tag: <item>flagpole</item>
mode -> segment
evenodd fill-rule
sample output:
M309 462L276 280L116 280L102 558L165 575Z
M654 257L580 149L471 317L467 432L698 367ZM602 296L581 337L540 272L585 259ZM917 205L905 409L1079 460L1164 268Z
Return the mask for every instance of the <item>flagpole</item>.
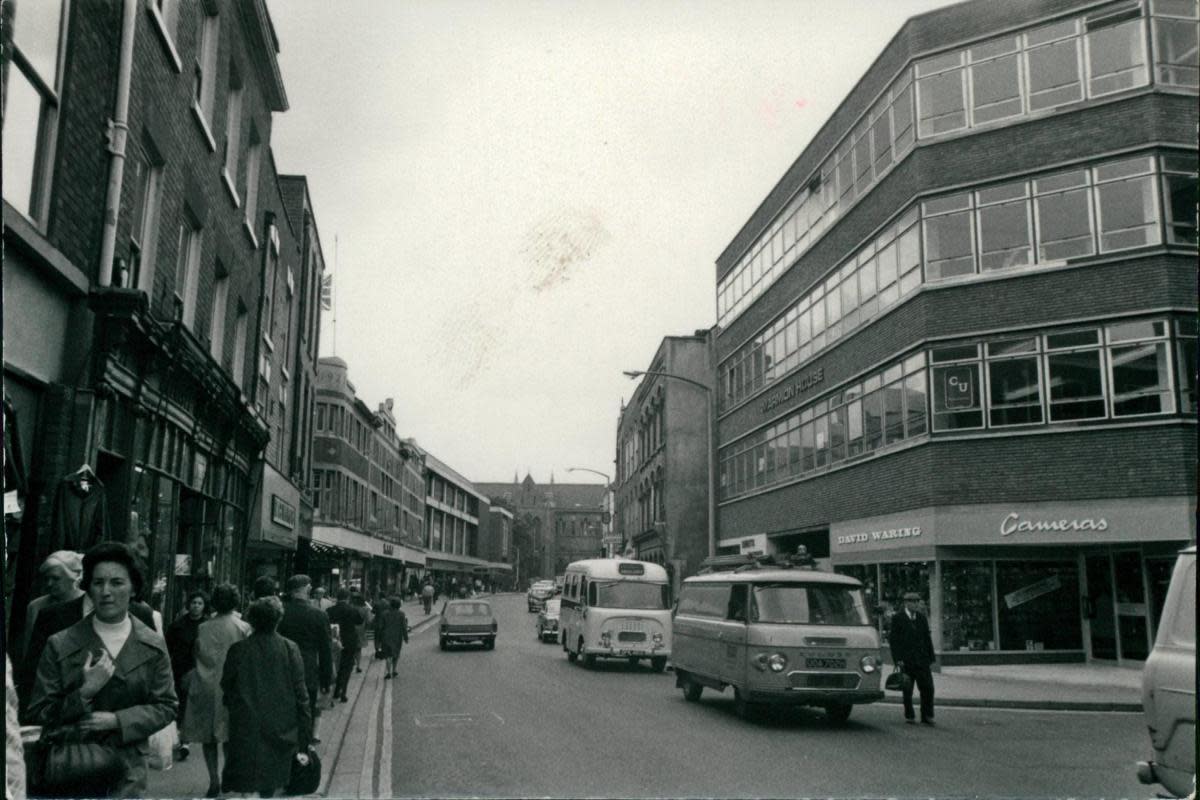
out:
M331 285L332 322L332 355L336 357L336 325L337 319L336 315L337 307L337 293ZM335 262L334 275L337 276L340 274L338 270L338 236L335 231Z

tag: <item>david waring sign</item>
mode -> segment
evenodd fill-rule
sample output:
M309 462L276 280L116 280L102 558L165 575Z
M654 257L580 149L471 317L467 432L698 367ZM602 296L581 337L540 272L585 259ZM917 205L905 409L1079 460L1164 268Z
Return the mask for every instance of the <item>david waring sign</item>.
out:
M1053 520L1023 520L1018 513L1009 513L1000 524L1000 536L1009 536L1015 533L1048 532L1088 531L1106 531L1109 527L1106 518L1063 519Z
M823 381L823 366L811 372L800 376L788 385L767 397L762 404L762 412L768 412L777 406L794 398L802 392Z
M841 535L837 536L837 544L842 545L859 544L878 541L917 537L921 535L922 529L918 526L895 528Z

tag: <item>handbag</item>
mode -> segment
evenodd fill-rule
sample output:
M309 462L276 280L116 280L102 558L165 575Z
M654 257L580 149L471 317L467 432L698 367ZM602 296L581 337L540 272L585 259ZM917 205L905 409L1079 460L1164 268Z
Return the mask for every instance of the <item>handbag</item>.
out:
M894 667L892 672L888 675L885 681L885 689L896 691L906 691L912 688L912 677L906 673L899 669Z
M173 765L173 749L179 738L178 734L177 723L173 721L149 737L148 742L149 747L148 764L152 769L163 771L171 769Z
M293 797L315 793L319 786L321 774L321 761L314 746L310 746L297 752L292 761L289 781L285 791L286 796Z
M126 765L115 747L97 739L88 737L72 726L45 734L39 744L40 756L36 794L47 797L96 797L108 795L125 777Z

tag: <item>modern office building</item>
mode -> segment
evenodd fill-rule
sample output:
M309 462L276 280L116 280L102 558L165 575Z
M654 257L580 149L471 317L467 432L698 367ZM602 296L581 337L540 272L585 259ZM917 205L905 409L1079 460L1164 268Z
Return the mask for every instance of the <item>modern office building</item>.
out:
M97 3L44 0L5 5L4 90L4 374L7 422L14 421L22 459L10 463L19 509L5 507L12 554L9 636L19 635L37 566L49 550L84 549L101 538L127 541L146 559L148 596L170 620L188 589L244 579L256 552L284 552L296 533L285 525L276 544L246 536L259 519L264 451L279 445L279 381L261 382L263 338L277 344L285 326L267 327L264 283L270 266L281 298L287 293L283 267L298 265L297 245L286 220L270 148L272 115L289 107L276 56L279 48L265 0ZM271 491L295 499L297 487L277 452L267 460L291 488ZM272 375L295 370L278 351L272 362Z
M801 544L834 568L862 578L879 604L896 607L903 591L916 590L925 598L941 663L1096 659L1138 665L1151 647L1174 552L1195 538L1196 487L1197 171L1197 0L1008 0L970 0L907 20L717 260L719 419L719 542L722 552L789 551Z
M490 501L481 488L435 457L426 453L426 495L425 499L427 567L429 573L444 586L449 586L451 581L502 580L511 573L511 565L502 561L489 558L493 547L487 540L495 530L488 522Z
M622 407L617 427L614 532L622 538L625 555L665 565L676 581L695 573L709 553L710 411L714 367L708 330L689 336L668 336L660 343L630 401Z
M347 363L336 356L318 359L315 388L315 411L312 471L314 525L311 540L300 539L297 556L297 571L309 574L317 585L333 589L340 586L357 587L374 597L401 592L411 574L421 573L426 565L424 537L424 454L414 443L399 439L390 397L374 412L359 398L349 378Z

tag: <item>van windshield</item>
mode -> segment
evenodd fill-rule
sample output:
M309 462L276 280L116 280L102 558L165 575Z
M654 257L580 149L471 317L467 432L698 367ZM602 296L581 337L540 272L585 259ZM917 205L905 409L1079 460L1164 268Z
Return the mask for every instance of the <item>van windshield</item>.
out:
M831 584L767 583L753 585L753 597L750 621L772 623L855 626L865 626L871 624L862 590L851 586Z
M601 608L658 610L669 608L668 594L669 586L664 584L630 581L609 581L595 583L598 591L595 606Z

